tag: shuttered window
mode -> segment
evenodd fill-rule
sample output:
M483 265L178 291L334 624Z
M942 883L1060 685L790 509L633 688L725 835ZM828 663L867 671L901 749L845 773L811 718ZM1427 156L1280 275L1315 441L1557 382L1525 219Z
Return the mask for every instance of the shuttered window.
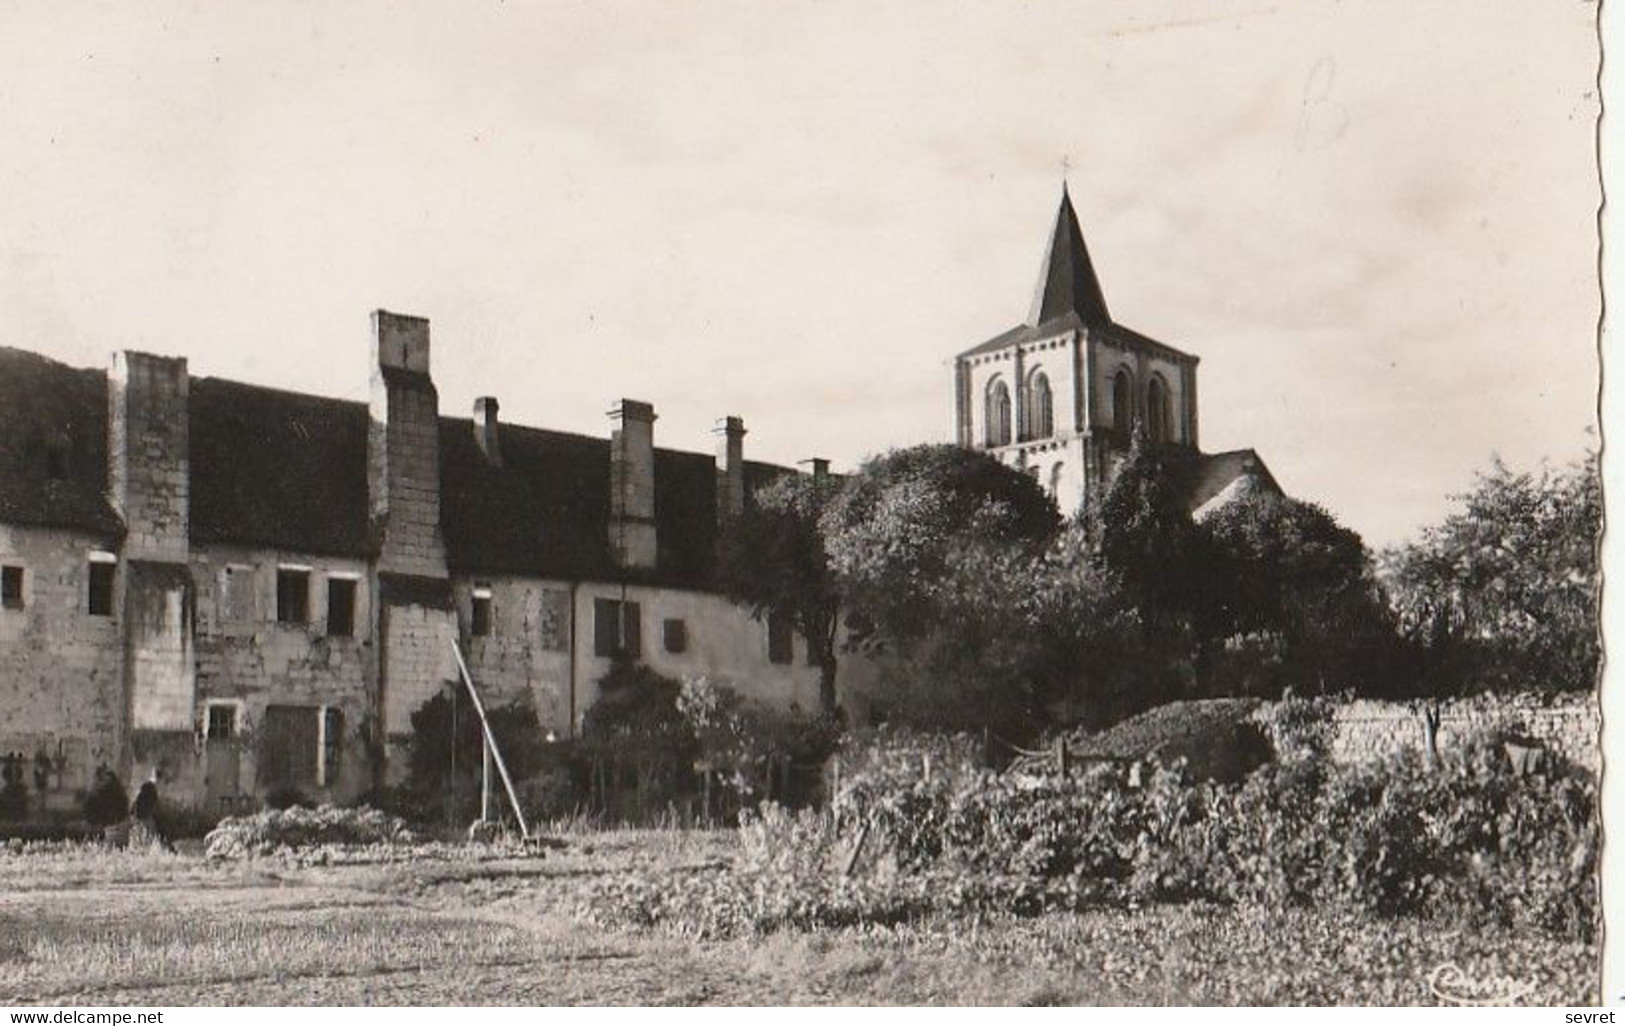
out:
M637 659L641 657L641 611L639 603L606 599L594 599L594 645L595 655L605 658L622 657Z

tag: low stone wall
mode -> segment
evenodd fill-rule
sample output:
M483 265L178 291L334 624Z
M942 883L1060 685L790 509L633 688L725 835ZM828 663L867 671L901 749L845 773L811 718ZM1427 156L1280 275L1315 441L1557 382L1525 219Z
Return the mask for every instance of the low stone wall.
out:
M1601 768L1600 715L1596 702L1589 697L1550 703L1511 697L1469 699L1440 703L1439 748L1444 751L1475 733L1498 728L1524 733L1575 764L1597 771ZM1424 725L1419 705L1361 700L1346 704L1337 709L1331 752L1334 759L1349 762L1379 759L1408 747L1421 749L1424 744Z

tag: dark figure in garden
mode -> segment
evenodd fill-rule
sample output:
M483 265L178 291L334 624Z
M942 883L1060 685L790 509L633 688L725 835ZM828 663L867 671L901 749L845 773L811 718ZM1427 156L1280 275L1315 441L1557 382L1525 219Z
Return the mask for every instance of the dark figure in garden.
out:
M101 828L117 825L129 816L129 802L122 783L109 767L103 764L95 772L92 786L85 802L85 816L90 825Z
M131 808L132 829L130 841L133 848L144 844L156 844L173 853L174 847L162 830L159 815L160 802L155 771L152 777L143 783Z

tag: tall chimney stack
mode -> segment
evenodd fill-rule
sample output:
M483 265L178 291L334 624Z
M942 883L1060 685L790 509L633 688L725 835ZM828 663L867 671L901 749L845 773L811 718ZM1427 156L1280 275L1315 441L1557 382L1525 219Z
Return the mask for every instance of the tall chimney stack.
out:
M618 567L629 570L654 569L657 560L658 544L655 515L653 427L656 417L653 406L646 402L624 399L608 414L616 424L611 437L611 505L609 526L611 553Z
M368 455L370 505L381 534L378 564L381 572L443 579L448 572L440 518L440 472L438 394L430 376L430 327L428 319L377 310L372 315L373 358Z
M721 419L714 429L717 439L717 508L719 521L727 523L743 515L745 500L743 441L746 431L742 417L731 415Z
M497 398L490 396L475 398L473 409L473 420L476 442L490 465L501 467L502 461L499 433L499 404Z

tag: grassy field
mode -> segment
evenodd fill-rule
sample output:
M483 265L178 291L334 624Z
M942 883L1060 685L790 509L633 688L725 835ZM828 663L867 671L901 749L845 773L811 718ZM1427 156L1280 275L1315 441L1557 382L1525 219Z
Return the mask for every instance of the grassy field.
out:
M613 1004L1432 1003L1427 977L1447 962L1478 978L1505 977L1528 985L1527 1003L1582 1003L1593 999L1596 950L1507 934L1466 936L1417 922L1379 923L1309 913L1268 917L1230 909L1181 907L978 923L958 922L702 943L660 932L609 931L579 923L570 911L583 884L649 863L714 873L731 856L731 834L695 831L581 833L544 857L436 847L399 861L273 858L210 864L197 855L132 854L91 849L0 854L0 1004Z

